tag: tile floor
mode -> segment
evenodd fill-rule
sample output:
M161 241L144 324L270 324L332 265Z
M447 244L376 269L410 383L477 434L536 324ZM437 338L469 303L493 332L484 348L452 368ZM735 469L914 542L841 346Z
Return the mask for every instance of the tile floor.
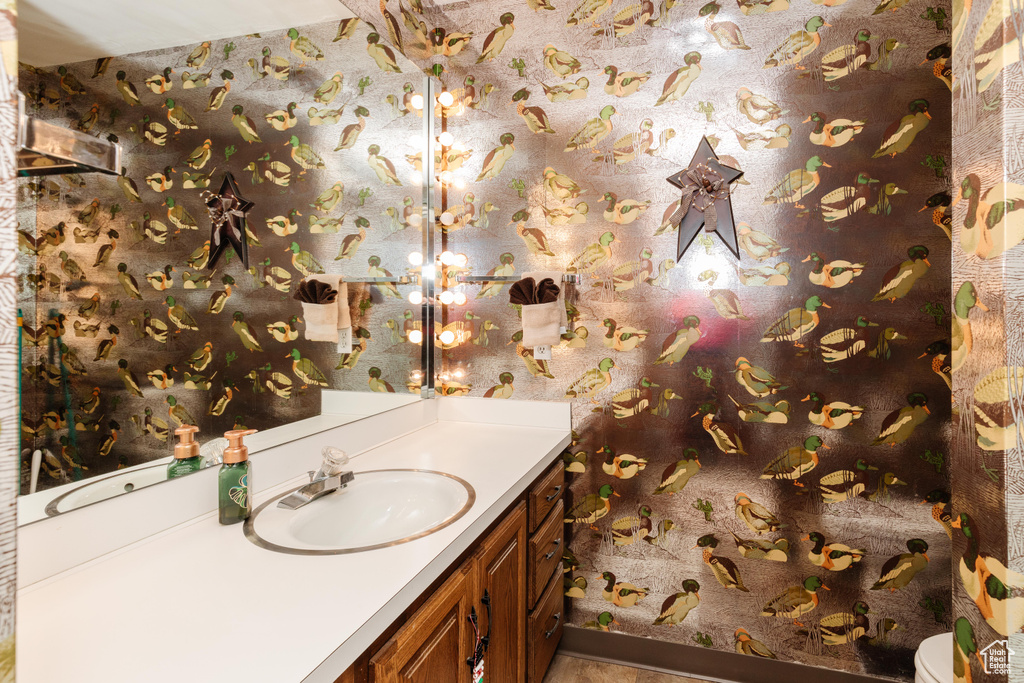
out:
M698 679L672 675L560 655L556 655L544 679L544 683L706 683Z

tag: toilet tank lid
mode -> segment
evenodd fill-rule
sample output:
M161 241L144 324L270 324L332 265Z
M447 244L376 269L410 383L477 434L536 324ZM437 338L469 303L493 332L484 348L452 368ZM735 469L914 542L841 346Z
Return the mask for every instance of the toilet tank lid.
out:
M922 666L934 680L940 683L953 683L953 638L952 633L943 633L926 639L920 645L915 659L917 666Z

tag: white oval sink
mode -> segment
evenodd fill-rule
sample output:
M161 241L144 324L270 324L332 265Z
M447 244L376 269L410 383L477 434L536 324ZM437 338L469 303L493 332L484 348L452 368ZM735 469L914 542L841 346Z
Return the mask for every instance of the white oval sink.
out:
M159 464L140 468L123 472L85 483L54 499L47 504L45 511L48 516L54 516L114 497L167 480L167 461Z
M320 498L294 511L277 507L277 502L291 492L284 493L261 505L245 523L245 534L250 541L263 548L291 554L340 554L358 552L403 543L428 535L454 522L469 510L476 497L472 487L462 479L445 473L427 470L395 469L356 473L354 480L343 489Z

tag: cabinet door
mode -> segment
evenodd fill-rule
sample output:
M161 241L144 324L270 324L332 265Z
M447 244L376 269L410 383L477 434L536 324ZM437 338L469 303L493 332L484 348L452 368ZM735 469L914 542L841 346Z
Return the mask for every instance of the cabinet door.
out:
M475 563L472 558L458 569L370 660L370 679L372 683L436 683L441 682L470 683L471 671L466 662L471 653L473 632L468 619L472 602Z
M474 602L479 615L482 633L489 633L489 645L485 658L485 683L521 683L525 682L526 654L526 600L527 512L526 502L521 502L496 529L483 540L477 556L478 574ZM481 601L485 590L490 599L490 622L488 622L487 609Z

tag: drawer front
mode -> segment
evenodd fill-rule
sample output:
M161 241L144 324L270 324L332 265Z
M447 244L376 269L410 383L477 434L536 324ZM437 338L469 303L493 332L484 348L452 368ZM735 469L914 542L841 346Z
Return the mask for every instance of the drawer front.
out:
M563 495L564 483L564 466L559 461L530 489L529 498L529 530L532 534L545 518L550 510L556 505Z
M564 505L560 498L548 517L530 538L528 564L529 606L534 606L545 589L552 574L561 563L563 552L563 539L564 523L563 519Z
M541 683L555 653L562 634L564 619L560 572L556 572L551 578L535 610L530 614L528 629L528 664L529 680Z

